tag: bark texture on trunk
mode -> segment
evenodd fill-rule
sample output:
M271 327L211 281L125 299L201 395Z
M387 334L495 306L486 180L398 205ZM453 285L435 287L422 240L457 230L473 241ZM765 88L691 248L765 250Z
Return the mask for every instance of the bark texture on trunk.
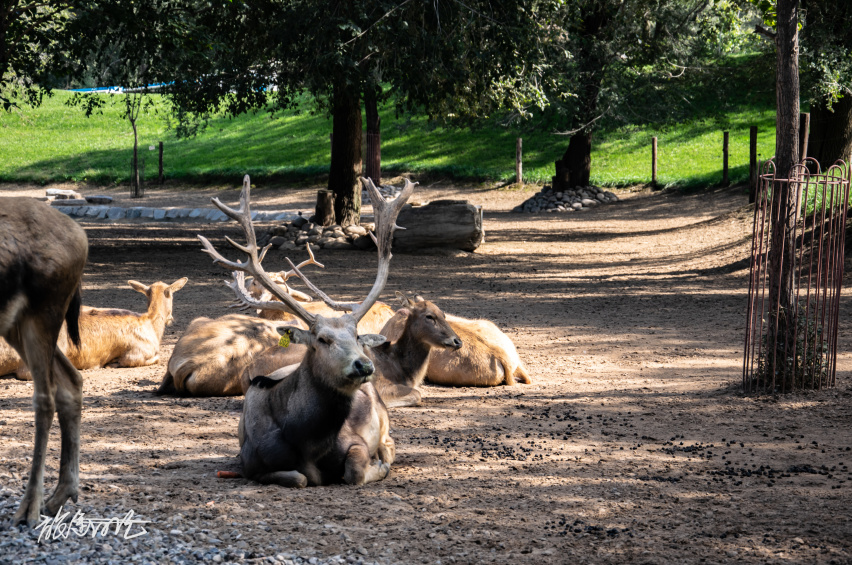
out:
M849 160L852 152L852 96L847 95L835 103L830 111L824 101L812 106L811 111L811 129L809 137L809 154L817 160L825 172L837 159Z
M333 132L330 170L328 187L334 194L334 210L337 223L342 226L357 225L360 221L361 197L361 187L360 178L362 170L361 154L362 128L362 120L359 91L336 85L333 96Z
M789 179L794 165L799 162L799 65L798 22L799 0L777 0L776 60L776 77L777 118L775 163L777 179ZM793 298L793 264L795 247L794 234L798 194L795 185L785 182L775 182L772 191L772 206L777 215L771 227L771 244L769 262L769 308L773 315L769 318L768 347L775 347L776 342L784 344ZM769 376L776 374L776 364L783 361L786 352L775 348L776 355L769 355Z

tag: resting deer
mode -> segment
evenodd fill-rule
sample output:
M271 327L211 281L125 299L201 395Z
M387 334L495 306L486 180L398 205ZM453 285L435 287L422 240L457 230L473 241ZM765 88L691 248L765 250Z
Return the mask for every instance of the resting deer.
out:
M240 384L240 378L245 368L269 347L276 346L280 338L277 328L283 323L240 314L233 314L214 319L202 317L192 321L186 331L178 341L169 360L167 371L156 394L176 394L196 396L229 396L245 393Z
M332 317L340 316L340 312L333 310L322 301L316 302L312 301L311 297L289 286L286 281L296 274L294 270L269 273L269 277L288 294L302 303L302 307L311 314ZM379 333L387 322L394 314L394 309L378 300L358 323L358 331L362 333ZM258 311L258 316L265 319L291 322L295 321L304 329L308 329L288 310L262 309ZM274 296L257 281L253 279L248 287L249 293L255 298L261 301L274 300ZM310 258L297 265L300 270L305 266L310 264L325 267L321 263L317 262L309 245L306 246Z
M446 321L444 315L436 305L428 301L413 302L400 292L396 295L403 304L406 314L399 336L392 342L386 342L366 352L375 365L376 376L373 384L388 408L418 405L422 399L418 388L426 375L430 352L434 348L451 348L456 350L462 347L462 342ZM285 349L276 344L263 353L245 369L240 380L243 393L247 390L252 379L257 376L267 375L283 367L299 363L306 352L304 347L292 346Z
M35 412L35 437L32 465L23 499L13 517L13 524L26 523L33 528L42 512L44 472L49 432L55 411L58 415L61 435L59 480L56 489L44 505L47 515L55 515L69 498L77 500L79 481L79 432L82 403L82 377L56 345L63 321L67 323L68 336L73 343L79 344L78 320L81 306L80 286L88 252L87 238L82 228L67 216L35 200L27 198L4 198L0 211L0 334L22 358L33 377L33 401Z
M517 382L528 384L532 381L511 340L491 322L486 320L471 320L447 314L446 319L449 325L462 340L463 346L457 350L436 348L431 353L425 378L431 383L452 386L497 386L502 384L513 385ZM401 335L409 314L406 309L400 309L381 331L391 342Z
M160 343L166 326L172 324L173 295L188 282L185 277L169 285L162 282L156 282L149 286L133 280L128 281L129 286L147 297L148 307L144 314L121 309L98 308L83 306L80 318L81 345L77 347L72 345L67 348L66 354L74 366L81 370L103 367L111 364L121 367L136 367L154 364L159 361Z
M245 176L239 210L234 210L213 198L214 205L241 225L247 241L245 245L230 242L248 256L244 261L227 261L204 236L199 236L206 251L220 264L235 271L231 287L245 306L251 308L289 309L311 329L284 327L279 331L292 342L306 346L307 351L302 361L293 372L278 380L264 377L254 379L246 395L239 431L243 475L260 483L299 487L344 481L349 484L361 484L386 478L395 455L394 441L390 438L387 410L370 382L375 370L363 347L374 347L386 341L383 336L370 334L358 335L357 323L375 303L387 280L391 255L390 249L398 213L413 191L413 184L408 181L397 200L386 203L370 180L363 181L373 199L376 222L376 241L379 258L377 277L366 299L360 304L338 304L318 289L288 260L298 276L310 289L334 310L351 312L335 318L311 314L298 302L276 285L261 267L260 260L269 247L259 252L249 210L250 180ZM260 302L250 296L245 287L245 272L252 275L281 302Z

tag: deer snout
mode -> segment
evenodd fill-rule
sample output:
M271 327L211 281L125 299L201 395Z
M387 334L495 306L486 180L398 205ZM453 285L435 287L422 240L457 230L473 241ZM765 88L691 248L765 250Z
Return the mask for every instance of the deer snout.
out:
M353 362L353 368L357 376L364 377L368 377L374 373L374 367L371 361L367 360L362 361L360 359Z
M457 337L449 338L443 341L442 345L448 348L452 348L456 350L460 349L463 344L461 340Z

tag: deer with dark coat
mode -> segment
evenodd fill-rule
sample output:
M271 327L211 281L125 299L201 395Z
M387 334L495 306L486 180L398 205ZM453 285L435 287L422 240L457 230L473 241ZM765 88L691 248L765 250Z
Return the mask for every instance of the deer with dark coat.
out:
M26 198L4 198L0 211L0 334L20 356L32 374L35 415L35 437L32 465L23 499L13 517L13 524L26 523L33 528L37 524L43 505L44 473L49 433L54 414L58 413L61 436L59 479L56 489L43 506L48 515L55 515L68 499L77 500L79 481L80 426L82 403L82 377L56 344L63 322L67 323L68 336L73 343L80 344L78 323L81 305L81 280L88 253L87 237L83 229L67 216L34 199Z
M332 309L350 312L334 319L311 314L277 285L260 266L269 245L259 252L249 210L250 182L246 175L240 199L240 208L235 210L214 199L214 204L242 226L247 242L243 245L228 241L248 256L244 261L227 261L203 236L199 236L206 251L220 264L234 271L234 280L229 285L246 308L288 309L306 323L309 329L284 327L279 330L289 342L305 345L308 352L295 370L279 379L260 377L253 380L246 395L239 429L240 453L243 475L260 483L296 487L334 483L362 484L383 479L388 473L395 456L394 442L390 436L387 410L372 384L374 366L363 348L378 346L386 340L383 336L372 334L358 335L357 324L377 300L387 280L396 216L413 191L413 185L409 180L397 200L385 202L371 181L363 181L373 199L376 222L376 240L379 258L377 277L366 299L361 304L342 304L334 301L317 288L289 261L297 276ZM251 296L245 287L245 273L250 274L279 301L261 302Z

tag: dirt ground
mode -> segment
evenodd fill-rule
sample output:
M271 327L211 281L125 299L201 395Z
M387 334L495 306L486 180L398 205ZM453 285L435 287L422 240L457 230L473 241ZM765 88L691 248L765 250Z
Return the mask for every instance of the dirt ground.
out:
M238 235L234 226L84 224L92 246L84 280L84 304L142 310L145 300L126 285L128 279L171 282L186 275L190 282L175 296L175 324L166 330L159 364L143 368L86 370L82 442L80 507L101 518L133 510L174 542L221 548L226 560L259 559L285 552L309 556L347 555L382 563L852 563L852 431L852 346L849 274L841 303L837 388L778 397L744 395L740 388L751 221L742 189L714 190L691 195L621 191L622 202L572 214L510 214L532 191L441 185L418 187L417 199L466 198L485 208L486 243L476 252L395 254L384 296L388 301L396 290L421 293L452 314L491 319L514 340L535 384L480 389L425 386L423 405L390 412L398 456L387 479L361 488L337 486L292 490L215 477L216 470L237 470L239 397L199 399L152 396L174 345L193 317L225 315L231 299L223 270L202 253L195 234L203 233L225 250L224 235ZM0 484L21 495L32 451L32 385L5 378L0 381ZM362 299L375 276L375 255L366 252L320 251L326 269L311 272L312 280L336 299ZM151 189L144 205L195 206L216 192L236 202L237 185L230 189ZM268 209L310 209L315 189L261 189L254 191L254 202ZM59 430L52 427L46 486L55 484L58 467ZM284 268L283 252L272 252L265 263L268 270ZM1 194L42 193L40 188L6 186ZM0 520L9 520L15 505L0 506ZM86 189L121 197L119 190Z

